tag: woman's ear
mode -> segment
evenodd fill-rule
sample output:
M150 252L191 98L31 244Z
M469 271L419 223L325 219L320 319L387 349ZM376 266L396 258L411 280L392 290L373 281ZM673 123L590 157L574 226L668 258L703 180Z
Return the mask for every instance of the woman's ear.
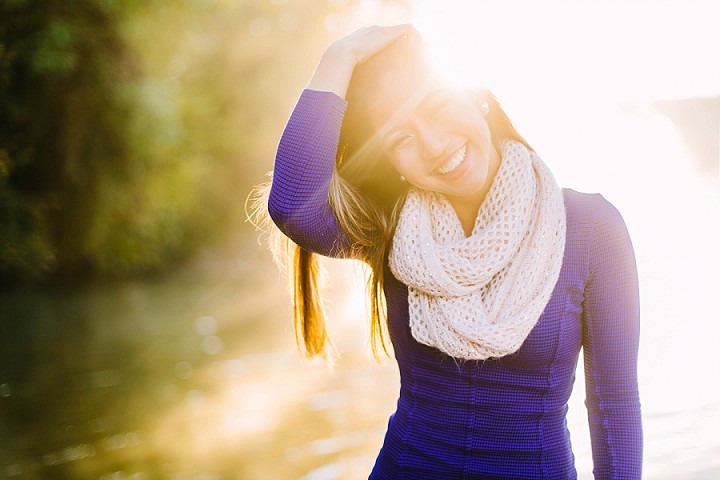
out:
M492 102L489 100L493 97L490 91L484 88L475 88L469 92L472 102L475 106L481 112L483 116L487 116L490 110Z
M480 103L479 108L483 116L487 116L487 115L489 112L489 105L486 99Z
M493 143L499 146L502 141L510 139L523 143L528 149L533 150L527 142L517 131L496 97L489 89L483 88L479 88L473 92L473 98L479 110L482 111L486 108L485 118L493 138ZM487 107L482 107L484 103Z

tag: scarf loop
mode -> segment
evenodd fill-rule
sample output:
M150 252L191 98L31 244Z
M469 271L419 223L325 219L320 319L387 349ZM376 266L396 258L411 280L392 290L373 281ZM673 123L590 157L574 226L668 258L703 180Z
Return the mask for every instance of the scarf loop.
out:
M409 316L412 335L418 342L438 349L455 358L474 360L505 356L518 350L544 311L559 276L565 247L566 219L562 192L550 171L539 156L517 141L506 141L502 149L502 161L491 187L479 211L471 236L466 237L459 219L448 200L442 194L412 188L400 214L389 257L390 269L397 278L408 286Z

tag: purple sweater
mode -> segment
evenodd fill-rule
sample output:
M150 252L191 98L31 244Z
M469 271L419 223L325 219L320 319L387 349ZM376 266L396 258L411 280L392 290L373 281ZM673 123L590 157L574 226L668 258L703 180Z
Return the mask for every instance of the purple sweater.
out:
M639 310L637 276L633 249L621 214L600 195L563 190L567 216L567 237L562 270L547 307L520 349L509 356L481 361L459 362L436 349L417 343L409 330L407 288L385 269L389 329L402 383L396 411L390 418L385 439L370 479L571 479L577 476L566 423L567 402L572 390L579 351L583 349L586 384L586 401L591 434L595 477L605 479L640 479L642 458L642 429L636 370L639 330ZM301 247L323 255L339 256L351 240L338 224L326 200L346 102L332 93L304 90L288 122L278 148L268 209L277 226Z

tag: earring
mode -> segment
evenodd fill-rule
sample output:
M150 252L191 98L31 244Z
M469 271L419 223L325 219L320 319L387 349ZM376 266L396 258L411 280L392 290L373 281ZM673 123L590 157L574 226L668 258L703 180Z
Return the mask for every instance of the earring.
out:
M405 182L407 181L405 177L402 175L401 174L399 178L401 182Z
M489 105L487 101L483 101L480 106L480 109L483 116L486 116L489 112Z

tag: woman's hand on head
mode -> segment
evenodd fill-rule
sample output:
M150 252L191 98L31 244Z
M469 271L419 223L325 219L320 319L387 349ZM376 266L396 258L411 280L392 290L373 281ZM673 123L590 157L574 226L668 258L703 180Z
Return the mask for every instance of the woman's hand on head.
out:
M353 60L354 64L361 63L380 51L403 36L418 35L417 30L410 24L404 24L400 25L387 27L377 26L364 27L342 38L331 44L326 53L328 52L339 57L348 57Z
M368 59L402 37L419 34L411 24L404 24L390 27L372 26L362 28L336 41L327 48L308 86L309 89L332 92L341 97L345 96L352 74L356 66Z

